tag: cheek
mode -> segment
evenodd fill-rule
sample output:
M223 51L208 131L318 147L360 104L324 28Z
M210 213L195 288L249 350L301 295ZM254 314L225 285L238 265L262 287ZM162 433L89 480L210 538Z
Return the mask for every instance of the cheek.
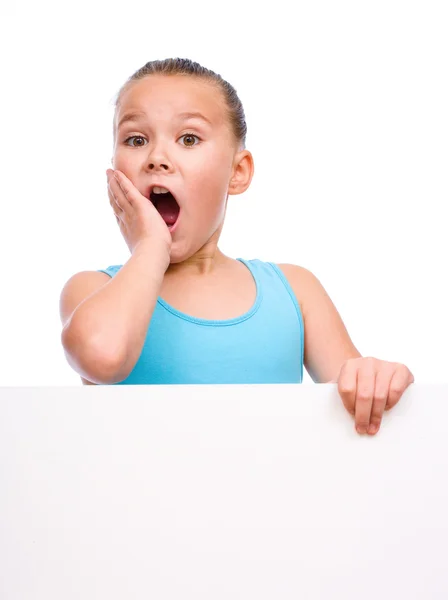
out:
M131 173L135 167L135 161L132 161L125 153L121 152L115 152L113 159L113 163L116 169L127 172Z
M223 155L222 152L210 152L207 156L205 162L203 159L197 166L192 184L193 188L193 195L202 202L208 202L214 204L220 203L226 198L228 186L231 174L231 168L228 155Z
M227 187L223 179L215 176L203 177L196 191L192 196L195 209L198 218L204 221L209 221L218 215L220 215L225 204Z

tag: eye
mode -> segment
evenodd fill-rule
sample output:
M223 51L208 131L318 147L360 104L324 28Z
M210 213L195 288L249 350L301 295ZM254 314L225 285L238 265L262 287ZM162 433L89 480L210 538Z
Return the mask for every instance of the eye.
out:
M127 144L128 141L132 139L138 139L143 140L145 139L141 136L130 136L130 137L126 139L124 143ZM137 146L134 146L134 144L131 145L134 147L142 147L142 144L138 144Z
M192 147L198 143L194 144L194 139L196 139L199 144L200 140L201 139L197 136L193 134L188 133L183 135L180 139L185 138L186 143L184 143L185 148L186 147ZM124 142L124 143L130 145L127 143L131 140L141 140L146 141L144 140L146 139L141 136L129 136ZM133 144L129 144L133 147L143 147L144 144L141 143L137 144L131 143Z
M189 143L192 139L192 138L196 138L198 141L199 144L200 139L199 137L193 134L189 133L182 135L180 139L185 138L185 139L190 141L187 141L189 142L183 145L186 147L192 147L198 144L194 144L194 140L193 141L193 143Z

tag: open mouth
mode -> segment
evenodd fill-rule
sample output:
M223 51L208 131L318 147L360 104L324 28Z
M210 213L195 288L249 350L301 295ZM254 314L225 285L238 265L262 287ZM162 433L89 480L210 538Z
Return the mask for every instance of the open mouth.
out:
M172 193L168 191L160 193L159 190L165 189L167 188L154 187L150 194L150 199L161 216L169 228L173 227L179 217L180 208L175 198ZM155 188L157 192L154 191Z

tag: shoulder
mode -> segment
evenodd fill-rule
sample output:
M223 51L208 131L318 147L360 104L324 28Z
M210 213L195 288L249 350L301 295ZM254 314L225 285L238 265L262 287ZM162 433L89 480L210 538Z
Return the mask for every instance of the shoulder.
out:
M81 271L70 277L65 284L61 292L59 305L61 322L63 326L67 323L77 306L85 299L96 291L105 284L110 281L110 276L103 272L95 271Z
M291 287L294 293L303 313L305 313L310 302L312 302L316 295L326 295L326 293L318 278L309 270L302 266L286 263L276 265L283 273Z
M307 269L305 267L293 264L286 263L276 264L282 271L288 279L290 279L295 282L301 280L310 276L314 277L312 273Z
M59 305L61 322L64 328L70 319L76 307L89 296L110 281L110 276L103 272L95 271L82 271L71 276L65 284L61 292ZM97 385L87 380L81 377L83 385Z

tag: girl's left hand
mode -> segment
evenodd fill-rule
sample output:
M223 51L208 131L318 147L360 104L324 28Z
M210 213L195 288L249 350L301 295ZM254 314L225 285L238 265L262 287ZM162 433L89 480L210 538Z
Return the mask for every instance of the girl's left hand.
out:
M367 433L373 435L379 430L384 410L389 410L397 404L405 390L414 380L414 376L406 366L402 364L384 361L369 357L362 357L347 360L342 367L337 380L339 394L345 407L355 418L356 431L361 434Z

